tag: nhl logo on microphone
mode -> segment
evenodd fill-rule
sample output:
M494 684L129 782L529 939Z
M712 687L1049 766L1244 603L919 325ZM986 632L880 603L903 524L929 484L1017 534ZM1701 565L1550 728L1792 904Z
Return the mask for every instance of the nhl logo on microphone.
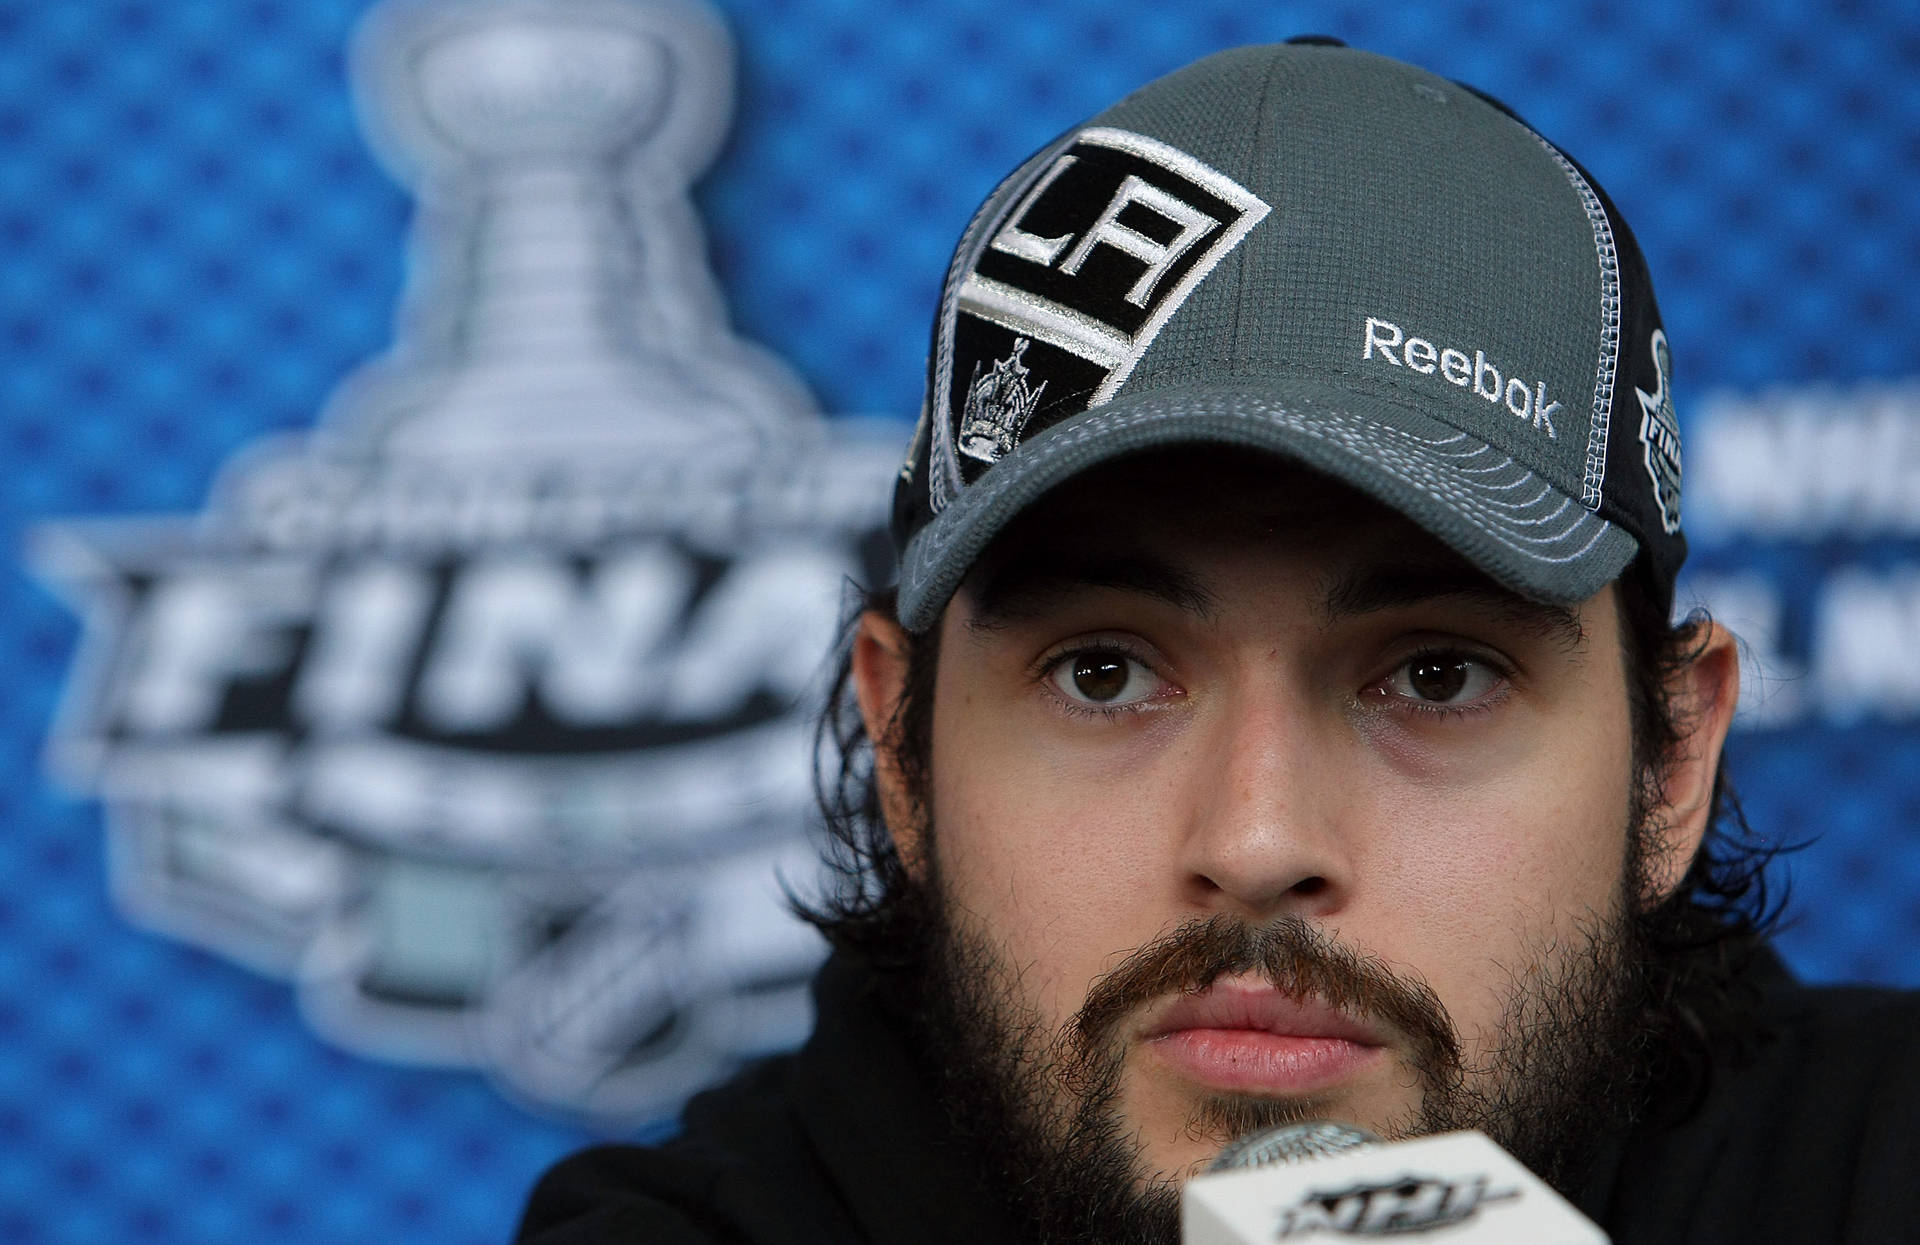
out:
M1487 1176L1477 1176L1461 1181L1428 1176L1410 1175L1396 1180L1357 1184L1336 1192L1310 1192L1301 1202L1283 1212L1277 1237L1284 1240L1308 1236L1318 1232L1364 1237L1404 1235L1464 1222L1474 1217L1484 1204L1518 1198L1519 1190L1509 1187L1490 1192Z
M1530 1245L1606 1245L1607 1235L1542 1180L1482 1133L1458 1132L1371 1145L1308 1151L1294 1158L1288 1146L1273 1147L1281 1156L1269 1165L1250 1165L1211 1170L1188 1181L1182 1193L1182 1240L1185 1245L1252 1245L1256 1242L1333 1240L1344 1238L1430 1238L1465 1245L1487 1242L1526 1242Z

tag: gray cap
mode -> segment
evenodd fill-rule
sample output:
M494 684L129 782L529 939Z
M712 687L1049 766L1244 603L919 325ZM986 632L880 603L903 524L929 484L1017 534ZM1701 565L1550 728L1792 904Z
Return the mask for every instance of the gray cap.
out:
M1667 596L1686 549L1679 522L1680 461L1666 342L1639 249L1601 190L1574 162L1488 97L1392 59L1315 41L1223 51L1149 85L1036 154L991 194L963 236L948 273L935 328L925 407L895 494L893 530L900 553L899 619L913 631L930 627L977 557L1019 511L1088 467L1151 447L1216 443L1283 455L1344 481L1408 516L1496 579L1528 597L1571 604L1593 595L1642 555L1656 592Z

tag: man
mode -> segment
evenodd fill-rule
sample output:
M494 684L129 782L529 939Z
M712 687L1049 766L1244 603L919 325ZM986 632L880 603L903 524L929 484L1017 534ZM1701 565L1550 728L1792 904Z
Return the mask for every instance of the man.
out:
M838 948L819 980L819 1024L809 1047L695 1101L682 1136L658 1150L593 1150L550 1173L522 1226L537 1241L1172 1240L1179 1183L1239 1133L1277 1120L1331 1118L1397 1136L1468 1126L1494 1135L1623 1241L1895 1240L1915 1222L1916 1006L1901 995L1800 989L1764 948L1763 850L1722 820L1719 757L1738 691L1734 641L1706 619L1669 626L1674 577L1684 555L1669 354L1643 261L1627 228L1585 171L1489 99L1407 66L1318 40L1221 53L1147 87L1039 153L994 193L960 242L936 324L928 401L895 497L898 590L874 595L851 635L834 733L849 766L829 798L845 887L813 917Z

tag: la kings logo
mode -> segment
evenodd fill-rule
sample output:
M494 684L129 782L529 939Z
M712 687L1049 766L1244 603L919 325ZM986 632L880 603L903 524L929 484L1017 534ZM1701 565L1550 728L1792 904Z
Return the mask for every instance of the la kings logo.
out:
M304 1012L332 1039L379 1056L489 1067L512 1094L613 1119L649 1119L737 1061L803 1037L820 940L785 911L782 883L805 889L817 866L808 841L810 684L831 644L844 581L873 567L897 439L835 434L785 367L732 335L704 265L686 190L723 138L732 71L726 34L706 11L655 0L467 0L376 9L355 48L356 85L377 146L422 199L407 310L392 351L343 383L314 436L256 446L229 464L199 519L67 523L38 533L39 565L85 614L86 635L51 752L63 775L106 801L115 893L134 919L296 981Z
M937 326L929 409L932 425L932 501L936 510L1023 439L1114 396L1166 322L1215 266L1269 213L1268 205L1229 177L1164 142L1124 130L1095 126L1077 132L1030 164L982 208L956 253Z

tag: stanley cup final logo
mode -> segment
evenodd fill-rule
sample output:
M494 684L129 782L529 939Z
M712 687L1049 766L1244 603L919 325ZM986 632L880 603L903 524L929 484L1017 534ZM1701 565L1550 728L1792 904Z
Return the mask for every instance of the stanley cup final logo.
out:
M787 912L785 892L816 884L809 825L812 717L847 580L873 573L899 440L822 419L786 367L730 332L687 191L724 136L732 100L730 43L711 12L669 0L389 0L363 24L353 60L358 103L377 150L418 199L409 282L391 350L342 382L312 435L256 445L228 463L200 517L66 522L37 532L37 563L84 616L87 631L50 752L62 776L105 802L114 892L133 919L294 981L304 1013L331 1039L379 1057L487 1067L511 1094L608 1119L648 1119L739 1060L803 1037L820 940Z

